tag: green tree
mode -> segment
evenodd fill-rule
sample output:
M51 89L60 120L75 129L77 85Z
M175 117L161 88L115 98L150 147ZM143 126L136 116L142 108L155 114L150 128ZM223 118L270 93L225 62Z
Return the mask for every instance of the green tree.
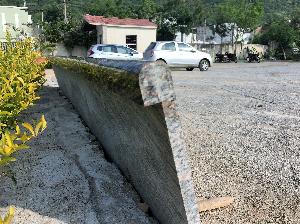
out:
M293 45L297 39L297 32L293 28L289 22L290 21L285 21L281 21L273 22L268 28L268 29L264 34L266 38L269 42L273 42L277 43L278 47L278 48L283 54L284 59L286 60L286 50L292 47L293 47Z
M200 24L204 19L203 6L202 1L190 0L169 0L160 8L160 12L157 20L159 25L158 36L161 37L165 36L159 33L163 31L166 32L167 30L168 36L172 37L171 36L175 37L175 32L180 31L182 35L182 39L185 32L187 34L191 32L191 28Z
M137 14L139 18L152 19L153 19L157 16L156 15L158 8L157 4L154 1L150 0L142 0L141 4L137 7Z
M221 51L222 53L223 38L227 36L228 35L230 31L230 27L227 24L227 22L231 19L229 18L228 18L226 13L224 13L223 9L223 5L219 4L217 4L213 6L211 11L210 14L209 20L208 20L210 24L213 24L213 31L218 34L221 38Z
M247 31L253 31L256 27L260 25L262 21L262 17L264 12L263 8L263 4L262 0L225 0L218 5L218 11L223 14L223 19L227 20L227 23L231 24L231 31L234 38L235 50L236 52L236 47L238 39Z
M291 20L291 25L295 31L295 36L296 36L295 40L295 44L299 47L300 47L300 7L296 7L292 13L292 16L290 22Z

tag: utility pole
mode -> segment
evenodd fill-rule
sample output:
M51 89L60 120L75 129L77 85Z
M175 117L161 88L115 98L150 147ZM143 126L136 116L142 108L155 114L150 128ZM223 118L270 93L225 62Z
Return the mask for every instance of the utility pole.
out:
M67 0L64 0L63 4L64 2L64 20L66 24L68 22L67 15Z
M203 37L204 41L204 46L206 42L206 35L207 21L205 17L204 24L204 39Z
M42 24L41 28L43 31L44 18L44 12L42 8L41 13L41 18Z

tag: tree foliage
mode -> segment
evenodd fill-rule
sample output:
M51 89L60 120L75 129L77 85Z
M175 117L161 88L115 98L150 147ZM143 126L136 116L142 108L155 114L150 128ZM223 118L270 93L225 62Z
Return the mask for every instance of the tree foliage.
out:
M295 31L295 43L299 46L299 24L300 12L296 10L300 5L300 0L288 0L284 1L280 0L67 0L67 8L69 23L65 24L63 21L63 1L59 0L30 0L29 12L33 14L34 22L41 24L41 10L44 10L44 22L45 36L49 42L59 42L63 41L71 46L76 43L81 44L88 45L94 41L93 34L94 30L84 24L82 19L84 14L99 15L110 17L115 16L121 18L144 18L149 19L158 24L157 40L169 40L174 39L176 32L191 33L191 28L203 25L205 18L208 22L209 26L214 27L214 31L223 38L234 30L238 30L235 34L235 41L245 32L253 30L257 27L262 25L266 31L268 27L275 27L274 21L291 21L291 26ZM22 6L24 0L0 0L0 5L13 5ZM268 41L265 36L259 40ZM225 24L230 24L233 26L223 25ZM269 29L270 32L274 29Z

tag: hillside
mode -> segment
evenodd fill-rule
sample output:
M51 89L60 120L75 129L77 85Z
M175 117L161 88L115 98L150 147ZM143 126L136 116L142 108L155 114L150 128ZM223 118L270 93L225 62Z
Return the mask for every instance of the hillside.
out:
M115 16L124 17L128 16L132 17L137 16L130 13L137 5L141 5L143 1L150 2L152 0L67 0L68 13L70 17L77 18L81 18L82 14L88 13L95 14L102 14L110 16ZM45 14L45 20L50 19L53 17L63 17L63 0L27 0L27 5L29 8L30 12L33 16L35 22L41 21L41 10L44 10ZM284 14L288 15L296 6L300 6L300 0L264 0L265 16L265 20L272 18L274 18L270 15L279 14ZM0 5L12 5L23 6L25 0L0 0ZM202 0L204 7L208 7L214 4L224 1L225 0ZM158 6L161 7L172 0L153 0ZM116 8L122 9L121 15L118 9L118 13L114 13ZM184 0L188 2L195 1L197 0Z

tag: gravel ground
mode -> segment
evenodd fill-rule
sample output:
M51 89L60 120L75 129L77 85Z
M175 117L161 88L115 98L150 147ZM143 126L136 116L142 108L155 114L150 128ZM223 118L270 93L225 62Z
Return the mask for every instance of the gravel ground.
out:
M196 183L197 194L199 198L209 198L221 196L232 196L236 199L234 204L226 208L201 214L202 222L211 224L224 223L240 224L255 223L259 224L270 223L283 223L300 224L300 123L300 63L274 62L266 62L259 64L249 64L245 63L231 64L216 64L207 72L200 72L197 68L194 72L180 71L173 71L173 77L185 136L189 149L190 157L193 169L193 177Z
M31 149L20 152L17 157L18 161L12 165L12 171L17 181L16 185L10 178L0 176L0 214L7 210L6 205L13 205L16 209L15 224L84 224L145 224L156 223L153 219L147 216L141 209L140 198L113 163L108 162L105 158L102 148L95 138L84 125L79 116L65 97L61 95L57 88L56 80L52 72L48 71L48 81L45 87L40 92L41 98L35 106L23 114L25 120L38 119L43 113L49 125L42 135L30 143Z

